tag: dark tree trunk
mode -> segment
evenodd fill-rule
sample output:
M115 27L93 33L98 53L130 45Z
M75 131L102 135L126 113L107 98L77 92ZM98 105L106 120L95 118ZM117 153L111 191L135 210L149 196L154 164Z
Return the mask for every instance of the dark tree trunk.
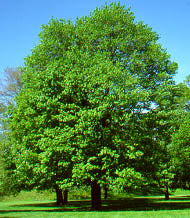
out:
M168 186L165 186L165 200L169 200L169 195Z
M64 190L64 204L68 203L68 190Z
M62 190L58 187L56 187L56 194L57 202L56 200L57 205L63 205L64 203Z
M108 195L108 189L105 185L104 187L104 199L107 199Z
M92 209L93 209L97 210L101 208L101 188L99 184L98 185L97 181L92 181L91 184L91 201Z

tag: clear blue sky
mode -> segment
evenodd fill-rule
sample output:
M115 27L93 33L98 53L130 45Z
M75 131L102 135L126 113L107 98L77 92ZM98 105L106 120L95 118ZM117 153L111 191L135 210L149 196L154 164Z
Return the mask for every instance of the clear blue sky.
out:
M24 57L30 54L31 50L38 42L38 36L42 24L46 24L51 17L67 19L74 19L77 17L86 16L97 7L105 4L105 2L110 3L114 1L96 0L1 0L0 3L0 79L2 78L3 72L6 67L16 67L24 64ZM160 42L164 48L166 48L171 55L171 59L177 62L179 66L178 73L174 79L178 82L182 82L190 72L190 0L120 0L121 4L126 6L126 8L131 7L131 9L134 13L137 21L142 20L161 36Z

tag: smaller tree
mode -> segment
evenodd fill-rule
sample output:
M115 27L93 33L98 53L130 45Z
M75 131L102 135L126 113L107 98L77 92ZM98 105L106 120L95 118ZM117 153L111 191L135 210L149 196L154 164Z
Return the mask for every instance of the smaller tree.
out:
M176 121L176 123L178 127L174 132L172 136L171 150L172 152L172 159L175 170L176 175L174 179L176 187L185 188L185 189L190 188L190 172L189 174L190 168L190 164L189 160L190 154L190 130L189 132L190 126L190 76L189 74L184 82L179 84L182 94L179 100L180 109L177 114L178 118Z
M172 139L173 160L173 163L175 167L176 174L175 178L176 186L186 189L190 189L190 141L190 112L186 112L183 118L183 120L178 130L173 134Z
M12 68L8 67L10 68L6 68L3 73L4 75L4 79L2 80L0 86L1 84L0 97L0 101L2 105L7 105L14 102L14 98L19 92L22 86L21 77L22 73L23 73L21 69L17 67L18 68Z
M21 78L22 72L23 71L19 68L6 68L3 73L4 74L4 78L0 83L0 124L2 128L2 130L7 128L6 121L5 123L6 113L5 113L8 109L8 107L12 107L15 106L15 98L19 92L22 86Z
M188 75L184 81L184 82L179 84L180 87L183 94L181 96L179 100L179 102L182 110L183 109L185 111L190 111L190 75Z
M0 177L1 185L0 183L1 194L9 194L14 192L15 194L16 189L13 190L13 186L14 180L11 176L11 174L9 170L14 168L13 165L14 165L11 161L12 157L10 156L10 152L11 144L9 143L8 136L8 129L7 125L8 111L12 111L16 104L15 102L15 98L19 92L22 86L21 79L22 72L20 68L6 68L3 73L5 78L1 81L0 86L0 128L1 126L0 133L0 167L1 165L0 173Z

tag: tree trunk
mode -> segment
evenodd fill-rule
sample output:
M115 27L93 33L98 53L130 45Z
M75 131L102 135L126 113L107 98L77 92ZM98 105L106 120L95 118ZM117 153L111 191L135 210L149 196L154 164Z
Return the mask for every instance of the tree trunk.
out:
M169 195L168 186L165 186L165 200L169 200Z
M91 203L92 209L93 209L97 210L101 208L101 188L99 184L98 184L96 180L94 181L92 181L91 184Z
M57 202L56 200L57 205L63 205L64 203L62 189L60 189L57 185L56 190L56 194Z
M64 190L64 204L68 203L68 190L66 190L68 189Z
M108 195L108 189L105 185L104 187L104 199L107 199Z

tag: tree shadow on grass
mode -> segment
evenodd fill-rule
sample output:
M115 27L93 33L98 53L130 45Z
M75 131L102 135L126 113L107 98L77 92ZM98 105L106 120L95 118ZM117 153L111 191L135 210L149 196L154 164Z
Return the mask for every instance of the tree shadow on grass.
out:
M33 208L35 209L30 209L33 211L37 209L39 211L63 211L61 210L70 211L75 211L75 210L79 211L90 210L91 208L91 201L89 200L77 200L75 201L69 201L67 204L63 205L57 205L56 202L44 203L40 203L24 204L12 205L12 207L23 207L23 210L26 207ZM48 209L45 209L46 208Z
M0 216L0 218L19 218L18 216L14 217L14 216L9 217L11 216Z
M107 206L105 206L104 205L103 210L112 211L117 211L115 210L124 211L150 211L155 210L153 211L160 210L174 210L189 209L190 207L190 199L183 198L183 199L177 198L179 199L173 199L166 201L161 198L160 199L140 198L135 198L133 199L127 199L113 200L109 200L111 201L107 202Z
M182 196L178 197L176 196L172 198L171 199L171 200L166 201L161 198L156 197L156 198L147 197L127 198L112 200L111 199L105 200L102 201L102 207L99 211L146 211L173 210L178 210L189 209L190 207L190 196ZM76 212L93 211L91 208L91 204L90 200L78 200L76 201L71 201L67 204L62 206L58 206L54 203L53 202L49 203L41 203L27 204L23 204L11 205L12 209L10 210L0 210L0 214L10 213L15 212Z

